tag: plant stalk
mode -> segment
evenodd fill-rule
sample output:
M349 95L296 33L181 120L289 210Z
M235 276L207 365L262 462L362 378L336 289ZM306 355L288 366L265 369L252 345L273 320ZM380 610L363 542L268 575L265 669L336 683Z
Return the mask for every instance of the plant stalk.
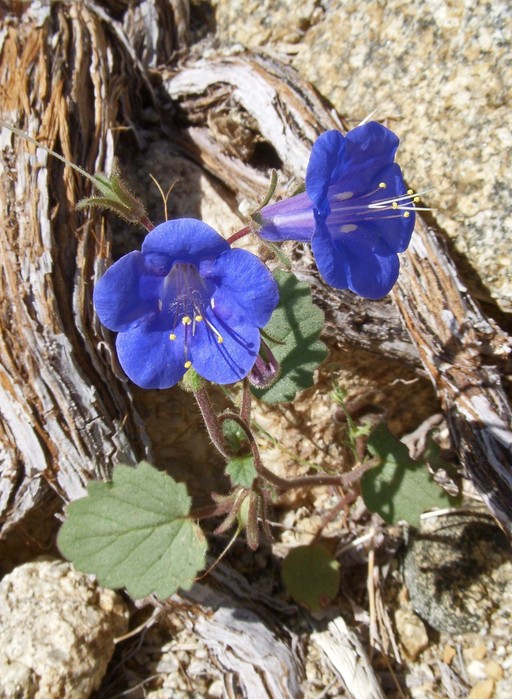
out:
M222 422L217 415L213 406L209 395L204 385L193 393L206 426L211 441L222 456L229 460L231 456L228 450L224 434L222 430Z

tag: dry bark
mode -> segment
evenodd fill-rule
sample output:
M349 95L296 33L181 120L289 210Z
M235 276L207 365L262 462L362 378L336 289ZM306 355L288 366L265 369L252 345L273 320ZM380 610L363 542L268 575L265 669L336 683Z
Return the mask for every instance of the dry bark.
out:
M0 421L1 454L0 507L3 535L44 497L48 484L66 500L81 496L88 479L108 476L114 462L133 462L146 452L144 430L134 411L128 390L113 378L111 344L95 320L90 299L94 280L102 274L111 255L103 218L94 211L85 214L75 211L76 203L91 191L88 182L62 163L2 129L0 198L3 236L0 283L1 314ZM68 3L22 5L19 16L5 16L0 37L0 76L3 118L90 172L110 169L113 155L113 130L121 107L126 122L135 106L137 90L148 86L146 76L139 70L124 43L111 35L108 23L98 15L93 4Z
M510 429L510 407L501 378L511 352L511 339L484 315L462 283L456 268L434 231L419 217L411 246L403 257L402 271L391 301L372 302L330 289L318 278L310 253L298 254L294 271L312 283L316 298L326 310L332 335L342 344L352 344L401 361L424 372L431 378L448 420L452 441L467 476L505 529L512 535L512 433ZM232 150L237 147L237 135L243 144L245 134L235 125L250 122L254 139L263 138L273 147L282 163L282 174L286 178L303 176L310 147L317 132L333 127L333 115L320 101L310 86L302 82L293 71L262 55L242 54L198 60L169 75L163 82L171 96L179 101L188 115L190 140L195 144L195 153L213 174L240 194L252 197L265 194L260 172L246 163L242 169ZM228 106L232 111L230 149L212 127L217 114L224 114Z
M349 629L342 617L337 617L329 622L326 629L317 630L312 633L311 639L325 654L336 672L343 681L353 699L384 699L384 695L365 651L355 632Z
M508 533L512 536L512 451L511 410L501 377L510 358L512 343L510 338L482 313L460 278L456 268L433 229L419 219L411 244L404 257L400 277L392 296L434 386L447 419L453 443L457 449L461 465L492 512Z
M246 579L230 567L222 564L214 568L207 584L196 584L190 591L182 594L187 603L193 602L195 609L201 604L201 613L195 615L194 631L207 645L213 658L222 667L225 697L258 697L262 699L293 699L302 697L301 684L304 674L299 637L286 626L280 617L295 611L282 601L250 585Z

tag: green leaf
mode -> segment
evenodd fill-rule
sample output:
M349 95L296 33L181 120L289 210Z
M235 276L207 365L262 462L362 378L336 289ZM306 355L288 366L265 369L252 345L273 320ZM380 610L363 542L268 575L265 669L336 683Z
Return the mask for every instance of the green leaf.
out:
M250 454L246 456L237 456L230 459L226 467L226 471L229 476L234 487L241 486L247 489L251 489L254 481L257 476L257 472L255 467L253 458Z
M282 566L282 574L283 580L291 596L298 602L302 604L312 611L319 611L335 598L338 592L340 580L339 564L327 551L322 545L311 545L309 546L299 546L291 550L284 560Z
M418 526L420 515L425 511L434 507L449 507L458 504L458 499L450 497L432 478L423 461L416 461L410 457L407 447L390 433L386 425L382 422L371 434L367 445L370 453L380 459L381 465L371 469L362 476L361 483L362 494L366 507L372 512L376 512L388 523L395 524L402 519L414 526Z
M191 500L183 484L178 484L170 477L143 461L136 468L122 465L115 466L112 482L93 482L88 485L88 496L68 504L67 517L58 535L58 544L62 553L82 571L95 574L103 585L113 588L124 587L135 599L154 593L163 600L180 588L189 589L198 571L204 567L206 547L205 539L199 527L188 518Z
M248 452L248 444L247 435L237 421L227 419L222 422L222 430L228 446L229 452L236 455L243 451Z
M102 197L94 196L83 199L78 203L77 208L82 209L90 207L96 207L108 209L113 211L126 220L131 222L140 224L147 215L142 203L128 188L120 177L117 162L114 161L110 177L100 172L91 177L89 176L97 190L103 195Z
M288 402L293 400L297 393L313 385L313 375L316 368L327 357L327 350L324 344L318 340L324 321L324 313L312 303L310 287L304 282L300 282L293 274L279 270L274 275L279 286L280 302L263 332L266 341L280 365L280 373L277 379L270 387L264 389L250 388L254 395L268 403Z

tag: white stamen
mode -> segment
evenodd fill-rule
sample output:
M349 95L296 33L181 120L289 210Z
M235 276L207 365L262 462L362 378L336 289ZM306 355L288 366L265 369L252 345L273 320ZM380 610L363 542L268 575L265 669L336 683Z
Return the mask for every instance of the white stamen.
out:
M221 334L210 321L206 318L204 318L204 321L208 327L214 334L216 337L218 343L221 344L224 342L223 336Z

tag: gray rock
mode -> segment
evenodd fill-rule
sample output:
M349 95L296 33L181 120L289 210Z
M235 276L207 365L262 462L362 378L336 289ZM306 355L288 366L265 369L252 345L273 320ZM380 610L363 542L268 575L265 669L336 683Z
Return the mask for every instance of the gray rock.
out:
M493 2L429 0L407 3L397 0L379 4L368 0L328 0L319 7L290 0L265 1L216 0L216 19L219 36L224 40L288 53L301 75L313 83L354 126L372 112L401 136L399 159L409 184L417 190L433 189L423 197L428 205L435 208L434 216L453 239L457 249L468 258L494 297L505 310L512 311L512 277L509 272L512 259L512 111L509 106L512 95L512 7L507 0Z
M100 683L114 650L114 638L126 632L128 624L127 607L115 592L101 588L87 576L74 570L70 564L57 560L38 560L18 567L0 582L0 699L22 699L86 699Z
M506 537L489 516L476 516L452 515L424 520L421 531L412 537L405 556L404 575L411 603L415 611L436 630L450 633L475 632L488 633L494 613L508 613L512 600L512 563L510 546Z

